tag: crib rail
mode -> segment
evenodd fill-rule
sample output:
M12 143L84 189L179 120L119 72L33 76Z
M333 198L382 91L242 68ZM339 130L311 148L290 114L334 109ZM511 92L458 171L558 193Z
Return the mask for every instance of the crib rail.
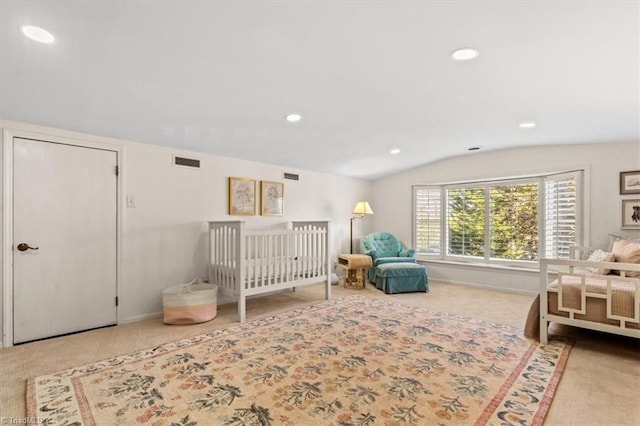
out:
M241 282L240 277L240 266L237 260L241 258L241 248L239 236L244 232L244 221L226 221L224 222L209 222L209 281L219 285L219 299L223 301L232 298L236 298L238 293L238 283Z
M223 297L238 299L241 321L244 320L245 297L249 296L326 281L326 298L330 298L330 293L329 222L293 222L290 229L278 229L257 231L244 229L244 221L226 221L222 222L209 222L210 235L209 272L210 281L219 285Z
M243 261L245 272L244 289L248 294L259 293L261 288L291 282L295 280L310 279L318 283L318 278L326 275L326 255L324 251L327 236L326 229L316 229L312 230L295 230L251 232L244 236L244 243L245 249Z

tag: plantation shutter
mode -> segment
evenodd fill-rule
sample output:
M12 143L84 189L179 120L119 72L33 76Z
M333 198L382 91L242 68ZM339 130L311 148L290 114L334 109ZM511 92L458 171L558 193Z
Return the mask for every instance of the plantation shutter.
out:
M418 253L437 255L441 254L441 202L442 194L441 187L434 187L416 186L414 189L414 243L413 245Z
M544 257L551 258L570 258L570 247L579 244L581 240L581 212L577 202L581 189L581 171L566 173L544 177L544 199L545 203L544 214L544 228L545 250Z

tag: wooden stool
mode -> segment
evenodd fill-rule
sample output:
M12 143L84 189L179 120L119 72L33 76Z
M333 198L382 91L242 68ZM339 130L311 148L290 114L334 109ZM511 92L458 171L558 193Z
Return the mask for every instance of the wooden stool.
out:
M343 286L346 288L362 289L365 287L366 279L366 270L372 266L372 260L370 256L358 254L342 254L338 256L338 263L345 271L343 278Z

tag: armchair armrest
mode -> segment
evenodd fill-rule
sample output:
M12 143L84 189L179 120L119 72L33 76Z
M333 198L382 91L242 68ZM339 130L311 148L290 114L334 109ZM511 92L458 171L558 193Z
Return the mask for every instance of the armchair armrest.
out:
M378 252L374 249L370 249L372 250L366 250L362 253L365 255L366 255L370 256L373 259L375 259L379 257L379 256Z
M404 249L400 251L398 255L400 257L413 257L415 253L415 249Z

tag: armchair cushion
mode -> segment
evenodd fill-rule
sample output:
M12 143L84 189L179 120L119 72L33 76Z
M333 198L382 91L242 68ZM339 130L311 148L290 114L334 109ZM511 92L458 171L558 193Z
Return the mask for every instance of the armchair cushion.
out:
M381 257L383 258L378 258L374 260L373 265L374 267L382 264L393 263L416 263L416 259L415 258L407 257Z

